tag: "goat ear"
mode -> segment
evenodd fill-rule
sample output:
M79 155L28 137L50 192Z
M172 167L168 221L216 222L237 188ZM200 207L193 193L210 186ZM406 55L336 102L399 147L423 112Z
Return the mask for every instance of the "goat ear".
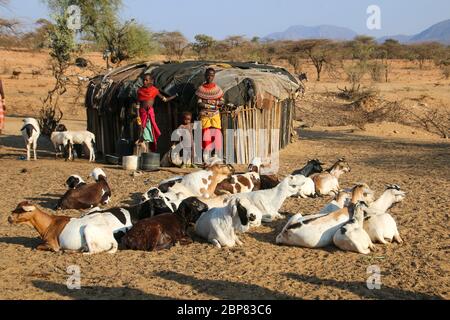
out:
M22 209L27 212L31 212L35 210L36 210L36 208L33 204L29 203L28 203L24 205L23 204Z

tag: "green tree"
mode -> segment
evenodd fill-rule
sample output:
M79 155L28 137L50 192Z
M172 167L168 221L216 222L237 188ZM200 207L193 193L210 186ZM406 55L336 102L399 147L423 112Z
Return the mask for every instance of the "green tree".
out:
M164 52L168 57L170 59L175 56L179 60L181 60L186 50L189 46L189 42L181 32L176 31L174 32L161 32L154 35L158 43L164 48Z
M43 135L50 136L63 116L61 109L59 107L59 100L62 95L66 93L69 80L66 74L72 60L72 55L77 49L74 32L68 28L67 19L67 15L62 15L55 18L56 22L48 30L49 44L52 70L52 74L55 79L55 84L53 89L48 92L47 97L43 100L43 104L40 113L39 121ZM59 110L60 115L59 119L55 116Z
M118 14L122 6L122 0L42 0L48 5L52 12L59 15L64 14L70 5L76 5L80 7L82 16L80 32L85 40L92 41L97 45L99 49L110 53L105 56L108 62L119 64L124 60L136 58L150 53L155 48L151 32L145 26L135 23L134 19L129 21L123 22L120 21Z
M211 48L213 47L216 41L210 36L202 34L199 34L194 37L195 41L192 45L192 47L193 51L197 54L200 59L203 58L207 58Z

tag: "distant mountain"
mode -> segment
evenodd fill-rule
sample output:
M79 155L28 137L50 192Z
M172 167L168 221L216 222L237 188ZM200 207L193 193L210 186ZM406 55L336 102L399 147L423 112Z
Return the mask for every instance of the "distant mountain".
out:
M435 41L447 44L450 44L450 19L441 22L434 25L422 32L414 36L410 40L410 42L416 42Z
M357 36L357 33L350 29L331 25L323 25L312 27L297 25L289 28L283 32L278 32L270 34L263 38L263 40L289 40L312 39L322 39L345 40L350 40Z
M358 34L352 30L347 28L330 25L323 25L311 27L299 25L288 28L286 31L269 34L262 40L290 40L313 39L349 40L354 39ZM434 41L449 45L450 45L450 19L447 19L432 26L419 34L413 35L403 35L385 36L377 39L378 43L382 43L388 39L394 39L402 43L408 43L429 42Z
M434 41L449 45L450 45L450 19L438 23L434 25L422 32L418 34L410 36L405 35L389 36L383 37L376 40L381 43L388 39L393 39L397 40L402 43L409 43L430 42Z

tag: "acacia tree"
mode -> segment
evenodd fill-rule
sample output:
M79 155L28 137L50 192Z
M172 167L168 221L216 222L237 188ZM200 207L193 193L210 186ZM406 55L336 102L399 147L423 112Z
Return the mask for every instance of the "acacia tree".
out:
M63 114L59 106L59 100L62 95L66 93L69 79L66 75L66 72L70 65L73 53L76 51L76 45L73 31L68 28L67 19L67 15L63 15L55 18L56 22L48 31L50 51L52 74L55 79L55 85L48 93L46 97L42 102L42 107L40 112L39 123L43 134L49 136L55 129L59 122L62 118ZM59 113L59 117L57 117L57 113Z
M63 15L70 5L76 5L80 7L82 16L81 21L81 27L79 31L83 36L85 40L92 41L97 45L100 50L108 53L105 57L108 63L119 64L124 60L130 59L145 55L151 52L154 48L154 44L152 40L151 33L147 28L135 22L134 19L125 22L121 22L117 14L122 6L122 0L43 0L53 12L59 15Z
M305 53L315 67L317 75L317 81L321 81L321 74L325 67L333 69L335 65L338 60L338 51L334 46L332 41L324 39L319 39L315 40L306 40L296 43L294 50Z
M192 45L192 50L198 55L199 59L205 58L208 56L210 49L214 46L215 42L215 40L210 36L202 34L199 34L194 37L195 41Z
M179 60L181 60L185 52L189 46L189 42L181 32L177 31L173 32L162 32L155 34L156 40L163 46L165 54L171 59L175 56Z

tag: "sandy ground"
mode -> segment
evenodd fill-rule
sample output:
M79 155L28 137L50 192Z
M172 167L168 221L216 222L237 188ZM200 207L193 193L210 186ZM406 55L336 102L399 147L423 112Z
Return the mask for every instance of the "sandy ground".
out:
M413 135L408 128L389 123L369 126L367 132L351 132L346 128L315 128L299 132L301 139L281 152L281 173L286 174L300 167L310 158L316 157L330 165L340 156L346 156L353 171L342 178L342 186L349 187L358 182L366 182L380 195L386 183L396 183L409 192L407 199L392 211L405 242L401 245L377 246L379 250L367 256L339 251L333 248L317 250L277 246L274 240L287 220L266 225L242 236L245 246L219 250L198 239L194 244L165 251L149 253L145 252L121 251L114 255L84 256L80 254L57 254L32 250L39 242L36 231L26 226L10 226L7 222L8 213L22 200L32 200L48 211L65 191L63 184L68 175L76 173L86 177L95 166L83 160L70 163L54 159L47 141L40 139L39 161L29 163L18 159L24 152L22 139L18 134L21 119L8 117L5 135L0 137L0 205L0 299L449 299L449 235L450 143L433 136L417 133ZM113 166L98 165L106 170L113 193L112 205L136 202L140 194L159 181L172 175L166 172L147 173L134 179L129 173ZM328 199L292 199L287 200L283 208L287 218L295 213L315 213ZM69 276L66 269L72 265L80 266L82 290L68 290L65 284ZM366 284L368 266L380 266L382 286L380 290L368 290ZM82 129L85 123L69 121L70 128ZM78 216L79 212L63 212L67 215ZM150 179L150 185L143 184L146 179Z

